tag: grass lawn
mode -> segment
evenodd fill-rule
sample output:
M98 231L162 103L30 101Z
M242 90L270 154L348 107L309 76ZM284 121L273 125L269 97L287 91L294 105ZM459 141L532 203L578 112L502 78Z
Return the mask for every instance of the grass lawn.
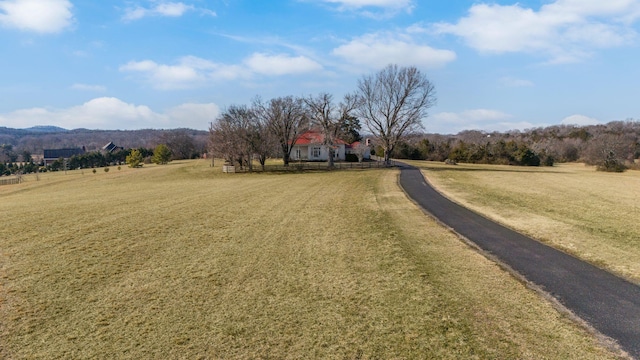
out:
M421 168L428 180L447 196L460 203L506 225L625 277L640 284L640 180L640 172L610 173L598 172L592 167L587 167L581 164L562 164L552 167L531 168L507 166L460 164L453 166L430 162L409 162Z
M492 358L531 359L608 359L616 356L533 292L425 216L398 190L396 170L377 170L279 174L222 174L220 167L210 168L207 161L186 161L142 168L92 172L46 173L18 185L0 187L0 214L4 220L0 249L0 358L130 358L206 358L336 358L340 359L401 358L477 359Z

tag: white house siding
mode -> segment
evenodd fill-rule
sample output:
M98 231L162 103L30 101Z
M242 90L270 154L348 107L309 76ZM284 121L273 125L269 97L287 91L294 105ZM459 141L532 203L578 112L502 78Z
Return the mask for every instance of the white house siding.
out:
M327 147L323 145L319 144L311 144L309 145L296 145L292 148L291 157L292 160L327 161L329 152ZM336 147L334 160L339 161L344 161L346 157L345 146L344 144L341 144ZM319 155L314 150L319 148ZM298 157L298 150L300 154L300 157Z
M298 145L294 145L292 149L290 158L297 161L300 160L308 160L310 155L310 151L309 146ZM300 156L297 155L299 154Z
M346 153L345 146L344 144L340 144L336 150L335 149L337 156L336 160L344 161L346 158Z

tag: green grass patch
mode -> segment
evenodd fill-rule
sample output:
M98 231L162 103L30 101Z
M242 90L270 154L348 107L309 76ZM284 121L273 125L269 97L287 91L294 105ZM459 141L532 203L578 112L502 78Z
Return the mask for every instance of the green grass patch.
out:
M97 173L77 172L40 174L19 185L0 188L0 212L6 220L0 250L0 358L394 358L522 358L593 359L614 358L614 354L601 347L596 340L494 264L472 250L420 212L398 189L396 170L347 171L299 174L225 174L205 161L181 161L166 165Z

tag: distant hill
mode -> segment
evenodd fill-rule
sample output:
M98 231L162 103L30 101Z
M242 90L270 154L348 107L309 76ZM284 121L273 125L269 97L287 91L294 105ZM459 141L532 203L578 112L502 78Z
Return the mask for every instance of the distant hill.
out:
M44 133L50 133L65 132L69 130L60 127L47 125L45 126L35 126L25 129L26 130L31 132Z
M12 135L21 136L29 134L40 133L60 133L70 131L61 127L53 126L35 126L33 127L21 129L4 127L0 127L0 135Z
M19 129L0 127L0 145L11 145L16 153L27 151L34 155L43 153L43 149L79 148L83 147L88 151L100 150L103 146L110 142L125 148L152 148L161 143L166 143L178 135L185 135L192 139L196 148L205 148L209 132L189 129L157 130L153 129L133 130L100 130L78 129L70 130L54 126L36 126L26 129Z

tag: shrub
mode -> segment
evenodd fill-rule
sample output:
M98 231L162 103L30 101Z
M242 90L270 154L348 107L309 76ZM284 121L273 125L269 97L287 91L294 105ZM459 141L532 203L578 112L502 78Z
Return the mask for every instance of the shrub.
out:
M105 173L109 172L109 167L105 167L104 170Z
M539 157L534 152L527 148L523 148L522 150L517 153L516 157L519 164L525 166L539 166L541 161Z
M628 168L622 163L614 159L608 159L603 162L603 164L597 166L597 170L599 171L612 172L623 172Z
M97 170L95 168L91 171L95 174L96 174Z
M554 157L550 155L546 155L543 159L542 163L543 163L544 166L554 166L555 161Z
M350 162L358 162L359 160L357 155L349 153L345 155L345 161Z

